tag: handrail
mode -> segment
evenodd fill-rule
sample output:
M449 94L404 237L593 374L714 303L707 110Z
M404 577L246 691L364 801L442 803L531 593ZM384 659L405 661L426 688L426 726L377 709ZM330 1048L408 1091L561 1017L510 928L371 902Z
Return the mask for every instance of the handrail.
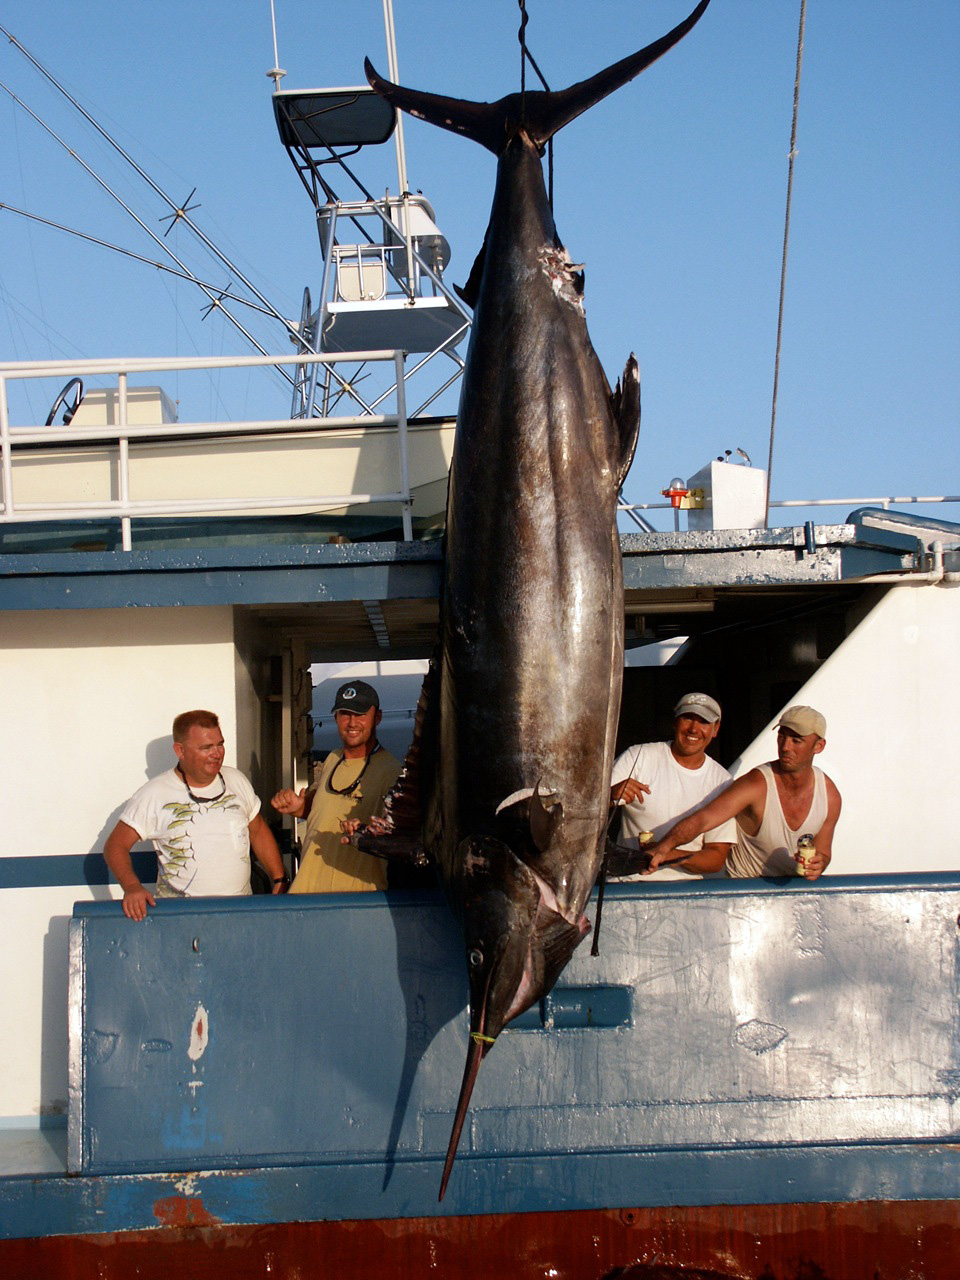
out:
M312 352L281 356L252 356L169 358L117 358L71 361L36 361L0 364L0 523L61 520L67 518L119 518L124 551L132 549L131 520L134 516L166 516L242 510L250 514L293 508L320 510L382 502L399 504L404 540L412 540L412 503L408 456L408 427L403 372L404 353L398 349L317 355ZM201 437L230 437L279 434L309 438L328 430L396 430L398 439L398 485L384 492L272 497L232 497L134 500L130 494L130 443L147 438L152 442L194 440ZM134 374L213 369L241 369L261 366L354 363L358 362L393 362L396 393L396 412L320 418L277 419L231 422L129 424L128 376ZM115 486L118 496L105 501L73 499L69 502L15 503L13 451L26 446L60 446L85 442L106 442L117 445ZM117 423L58 427L12 426L9 419L8 381L65 376L117 376Z
M960 495L951 495L915 496L893 496L858 498L770 500L770 507L851 507L871 505L880 505L886 509L891 503L908 504L939 503L960 503ZM670 502L653 502L651 503L618 503L618 511L674 510Z

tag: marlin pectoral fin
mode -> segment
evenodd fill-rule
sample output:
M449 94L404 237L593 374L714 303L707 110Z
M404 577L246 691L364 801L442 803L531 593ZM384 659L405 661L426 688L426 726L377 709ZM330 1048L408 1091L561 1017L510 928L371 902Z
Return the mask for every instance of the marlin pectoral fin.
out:
M387 861L401 862L420 867L428 866L429 861L420 839L408 835L380 834L360 828L353 838L354 845L363 852Z
M620 466L617 483L618 492L624 481L632 463L638 439L641 415L640 386L638 363L632 352L611 397L611 407L618 426L620 449Z
M650 863L651 855L635 847L627 846L608 840L604 862L607 876L625 876L639 873L648 870Z

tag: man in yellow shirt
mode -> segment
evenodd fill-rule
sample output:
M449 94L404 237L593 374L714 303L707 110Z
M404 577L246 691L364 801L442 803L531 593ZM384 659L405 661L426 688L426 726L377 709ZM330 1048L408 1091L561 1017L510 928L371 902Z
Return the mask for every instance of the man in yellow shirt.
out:
M382 718L377 691L365 681L353 680L339 687L332 708L343 747L327 755L314 786L298 794L289 788L279 791L270 803L280 813L306 819L302 860L290 893L320 893L367 891L387 888L387 862L341 842L343 821L351 820L364 822L380 812L382 805L400 770L400 762L377 742L376 729Z

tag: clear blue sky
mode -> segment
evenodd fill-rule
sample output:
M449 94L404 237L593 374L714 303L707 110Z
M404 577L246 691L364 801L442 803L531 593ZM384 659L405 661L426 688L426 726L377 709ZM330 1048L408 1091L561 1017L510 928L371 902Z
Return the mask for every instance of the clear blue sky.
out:
M950 0L808 0L773 487L773 498L960 493L960 142L960 3ZM632 349L641 363L644 411L640 447L625 492L633 501L653 501L673 475L688 476L722 450L741 446L764 466L768 441L799 0L715 0L697 28L659 63L558 135L555 152L557 227L574 260L585 264L587 323L612 383ZM5 0L3 22L177 199L197 186L195 218L280 308L297 317L304 284L319 289L319 257L310 206L276 136L266 72L273 62L269 0L169 0L163 5L105 0ZM216 319L199 321L205 300L194 287L0 212L0 352L6 358L247 353L245 343ZM431 90L490 100L518 87L517 0L395 0L401 81ZM578 80L663 34L693 7L693 0L528 0L530 46L553 88ZM9 98L0 93L1 200L157 257L149 242ZM363 54L387 71L380 0L275 0L285 88L361 83ZM494 178L494 158L473 144L407 119L409 182L429 198L454 251L448 278L463 281L482 240ZM7 41L0 43L0 78L113 183L149 224L162 231L160 202L113 159ZM286 413L289 398L265 372L245 382L246 407L269 415ZM397 186L390 144L356 162L374 191ZM223 284L227 278L177 229L170 239L199 272ZM222 393L212 385L207 403L181 408L186 417L216 416ZM271 349L289 350L276 325L253 323ZM958 505L925 512L960 520Z

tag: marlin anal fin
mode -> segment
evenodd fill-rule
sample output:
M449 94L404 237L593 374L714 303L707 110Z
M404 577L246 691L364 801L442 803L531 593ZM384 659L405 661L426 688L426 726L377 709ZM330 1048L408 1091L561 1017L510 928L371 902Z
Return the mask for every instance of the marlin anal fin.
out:
M473 139L498 156L521 129L538 147L544 147L551 137L583 112L638 75L682 39L699 20L710 1L701 0L694 11L682 22L658 40L587 79L559 92L530 91L508 95L494 103L480 103L415 90L393 84L378 75L369 60L365 59L365 72L372 87L391 104L433 124Z
M611 408L617 424L620 444L620 462L617 480L618 492L623 483L632 463L638 439L641 415L640 383L638 365L635 355L631 353L622 376L611 396Z

